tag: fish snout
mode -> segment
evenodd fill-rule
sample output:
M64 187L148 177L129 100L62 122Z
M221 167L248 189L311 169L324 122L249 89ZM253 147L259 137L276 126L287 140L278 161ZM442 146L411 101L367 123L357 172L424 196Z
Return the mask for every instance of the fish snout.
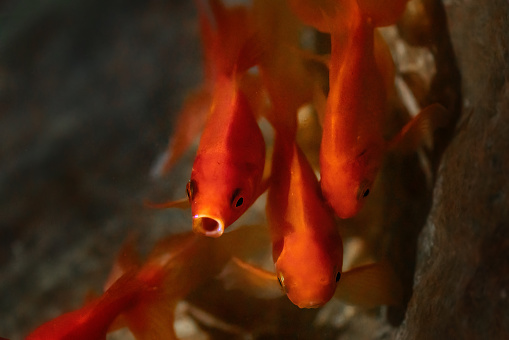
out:
M219 237L223 234L224 230L224 222L220 219L208 216L201 216L197 215L193 217L193 231L196 233L215 238Z
M298 307L302 309L303 308L309 308L307 309L314 308L318 308L324 305L325 303L325 301L321 300L318 300L314 301L308 301L297 304Z

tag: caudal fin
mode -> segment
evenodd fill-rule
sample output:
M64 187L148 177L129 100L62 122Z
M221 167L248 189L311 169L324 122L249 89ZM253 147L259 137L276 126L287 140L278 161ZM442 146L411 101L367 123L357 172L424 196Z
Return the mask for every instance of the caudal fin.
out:
M255 65L260 56L263 52L263 48L260 44L256 34L253 28L252 19L249 12L245 6L235 6L227 7L219 0L209 0L207 5L201 0L196 1L198 10L201 30L202 39L205 47L206 60L210 62L206 69L206 73L216 76L224 75L230 76L236 73L242 73Z

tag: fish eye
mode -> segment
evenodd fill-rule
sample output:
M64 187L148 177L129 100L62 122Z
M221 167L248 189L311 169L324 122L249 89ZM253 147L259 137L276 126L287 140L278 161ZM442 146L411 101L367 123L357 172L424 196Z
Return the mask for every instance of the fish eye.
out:
M341 275L341 273L339 272L337 272L335 280L337 281L335 282L339 282Z
M363 197L367 197L368 196L370 192L369 188L365 190L363 194Z
M190 180L187 184L186 186L186 190L187 196L189 200L192 200L194 195L195 195L196 187L196 183L194 180Z
M241 190L240 188L237 188L233 193L231 201L231 205L236 208L238 208L242 206L243 204L243 198L240 194Z
M282 274L278 274L280 275L277 275L277 278L280 286L283 290L284 291L286 292L286 288L284 282L284 276Z
M370 191L369 186L369 182L367 181L363 181L359 186L357 192L357 199L360 200L367 197L369 195Z

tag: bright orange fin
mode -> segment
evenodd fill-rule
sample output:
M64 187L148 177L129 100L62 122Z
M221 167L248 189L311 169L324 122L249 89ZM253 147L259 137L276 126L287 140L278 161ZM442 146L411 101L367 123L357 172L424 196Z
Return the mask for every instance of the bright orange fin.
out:
M130 235L124 243L119 251L115 261L108 277L104 285L104 292L108 289L119 279L127 272L135 269L141 267L141 260L140 255L135 245L137 237Z
M336 1L324 0L287 0L290 7L295 14L303 22L307 25L313 27L322 32L330 33L334 24L334 18L340 9L338 8L340 3Z
M208 45L208 50L210 50L216 71L224 75L229 76L235 73L241 73L253 66L263 50L254 32L250 15L245 6L236 6L226 7L220 0L208 0L208 10L203 3L203 1L198 0L197 3L202 30L202 34L206 39L211 41Z
M226 289L235 289L240 290L250 295L263 299L271 299L280 297L284 295L284 293L280 287L278 281L276 274L274 273L255 266L241 260L239 258L233 257L231 261L225 266L219 277L223 282Z
M156 203L148 201L145 201L144 204L146 207L154 209L167 209L172 208L185 209L189 209L190 207L190 203L188 198L179 199L179 200L165 202L161 203Z
M384 305L399 305L402 301L402 290L400 282L391 266L386 261L362 266L343 272L336 290L335 297L348 304L369 308Z
M155 177L161 176L167 173L191 146L198 137L203 129L208 115L210 105L212 100L210 91L207 87L202 87L190 95L185 101L177 119L175 128L170 138L168 148L156 163L151 171L151 175Z
M137 340L154 339L163 339L172 340L177 339L174 329L174 312L176 307L176 303L170 300L170 301L163 296L154 296L152 298L141 302L137 307L122 315L125 319L129 329L133 334Z
M271 249L271 243L268 229L266 225L260 225L243 225L232 231L224 234L221 238L217 240L218 244L218 247L227 252L230 257L235 257L245 259L257 258L266 255Z
M403 154L413 152L423 145L430 149L433 147L433 134L436 129L441 127L445 127L449 121L451 114L446 108L439 104L435 103L425 108L415 117L403 127L400 133L395 136L389 145L389 149Z

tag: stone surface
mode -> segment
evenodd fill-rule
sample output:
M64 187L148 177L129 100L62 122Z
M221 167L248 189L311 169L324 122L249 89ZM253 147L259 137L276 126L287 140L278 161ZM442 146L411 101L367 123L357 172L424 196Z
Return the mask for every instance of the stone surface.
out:
M507 178L509 171L509 4L504 1L496 1L489 4L472 1L446 1L446 9L452 41L462 76L463 112L454 132L454 136L443 156L434 193L433 207L420 239L413 297L410 301L404 324L397 333L397 339L436 339L443 338L470 339L502 339L509 335L509 301L507 293L509 285L509 184Z

